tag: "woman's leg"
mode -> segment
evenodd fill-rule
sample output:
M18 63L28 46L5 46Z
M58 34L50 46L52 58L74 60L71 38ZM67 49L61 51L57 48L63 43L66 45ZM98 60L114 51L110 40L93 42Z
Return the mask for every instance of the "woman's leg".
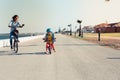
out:
M10 32L10 44L11 50L13 48L12 45L12 40L13 32Z

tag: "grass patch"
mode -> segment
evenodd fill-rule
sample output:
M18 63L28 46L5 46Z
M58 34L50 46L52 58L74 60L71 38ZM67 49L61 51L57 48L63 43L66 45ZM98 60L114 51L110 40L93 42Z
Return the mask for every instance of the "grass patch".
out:
M101 33L101 36L108 37L120 37L120 33ZM88 37L86 36L90 37L89 36L91 37L94 36L98 36L98 33L84 33L84 36Z

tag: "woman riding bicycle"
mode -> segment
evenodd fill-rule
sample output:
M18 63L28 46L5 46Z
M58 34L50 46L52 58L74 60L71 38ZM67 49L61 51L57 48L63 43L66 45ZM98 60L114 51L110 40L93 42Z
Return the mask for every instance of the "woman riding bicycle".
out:
M14 15L12 18L12 19L9 24L9 25L7 26L11 28L10 33L10 45L11 49L13 49L12 42L12 36L14 36L17 40L19 42L18 38L19 30L18 32L17 28L21 28L25 25L24 24L20 25L20 23L18 21L19 16L18 15Z

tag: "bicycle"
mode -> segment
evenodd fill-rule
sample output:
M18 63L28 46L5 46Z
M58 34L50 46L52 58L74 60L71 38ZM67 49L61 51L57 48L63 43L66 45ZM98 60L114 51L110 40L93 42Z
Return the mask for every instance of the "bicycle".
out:
M13 44L12 45L15 52L16 54L18 51L18 44L19 40L14 36L17 35L18 37L19 31L18 30L14 30L13 33L14 34L13 37L14 41L13 39ZM19 28L21 28L25 25L23 23L21 27L20 25Z
M52 52L53 47L51 41L46 41L45 37L44 39L43 37L44 42L48 42L46 43L46 47L47 49L49 54L53 53ZM57 39L55 38L54 38L55 40Z
M18 42L19 42L15 36L16 35L18 35L18 31L16 30L12 32L14 33L13 37L13 44L12 45L15 52L16 54L18 51Z
M47 53L51 54L52 47L50 42L49 42L45 45L47 45L47 48L49 52Z

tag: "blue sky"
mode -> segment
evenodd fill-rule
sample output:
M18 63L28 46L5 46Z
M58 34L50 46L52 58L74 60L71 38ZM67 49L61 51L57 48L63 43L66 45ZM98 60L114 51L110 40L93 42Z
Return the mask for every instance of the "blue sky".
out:
M110 22L119 22L120 20L120 5L119 7L120 0L111 0L110 2L106 2L103 0L0 0L0 33L8 33L9 31L8 24L14 14L18 14L19 16L19 21L20 23L24 23L25 25L24 29L19 29L21 33L24 32L45 32L45 30L47 27L51 27L55 32L59 27L65 28L63 27L67 27L68 24L72 24L72 27L78 26L77 22L76 24L77 19L81 19L83 21L82 26L90 25L94 25L105 22L105 21Z

